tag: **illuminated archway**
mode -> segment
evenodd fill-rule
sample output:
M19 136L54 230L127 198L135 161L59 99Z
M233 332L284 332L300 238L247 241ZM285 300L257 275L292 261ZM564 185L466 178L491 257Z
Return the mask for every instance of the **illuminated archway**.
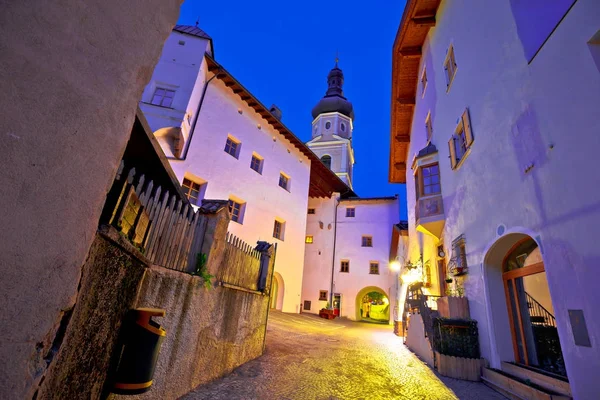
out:
M282 310L283 305L283 301L285 289L285 285L282 276L278 272L274 272L272 283L271 291L270 308L278 310Z
M355 302L355 321L361 321L362 319L361 311L362 307L362 301L365 296L370 293L373 292L381 294L388 300L388 307L390 298L387 292L380 288L375 286L368 286L359 291L357 294Z

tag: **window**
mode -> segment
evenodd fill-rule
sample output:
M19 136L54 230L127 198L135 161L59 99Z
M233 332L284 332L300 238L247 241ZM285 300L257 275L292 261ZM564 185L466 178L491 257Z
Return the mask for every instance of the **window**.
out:
M344 132L345 132L346 128L346 125L343 123L341 123L340 128L341 126L341 131Z
M351 218L355 217L355 208L353 207L348 207L350 208L346 208L346 217L351 217Z
M372 247L372 236L362 236L362 247Z
M328 299L328 295L327 297L328 291L321 290L319 293L319 300L322 301L327 301Z
M347 260L343 260L342 259L341 264L340 272L345 273L349 273L349 261Z
M225 152L229 154L235 158L239 158L239 152L241 147L241 143L230 136L228 136L224 150Z
M310 244L314 243L313 242L313 236L311 235L307 235L305 239L305 243Z
M250 167L254 170L260 174L262 174L262 170L263 164L264 159L259 156L253 153L252 157Z
M327 130L331 128L331 122L327 121L329 122L326 122L325 127Z
M370 262L370 268L369 272L370 274L374 274L379 275L379 263L377 262Z
M449 151L452 169L457 168L465 158L474 140L471 128L469 113L468 109L465 109L459 121L454 134L449 141Z
M162 88L157 88L155 91L150 104L157 105L163 107L171 107L175 92L176 91Z
M420 169L420 174L419 178L421 182L422 194L420 195L427 196L441 193L440 177L439 170L439 165L436 163L431 165L422 167Z
M421 93L423 97L424 95L426 90L427 84L427 78L426 69L424 66L420 82L421 84Z
M310 311L311 307L311 301L306 301L305 299L304 303L304 307L303 305L304 310L309 311Z
M315 213L315 208L308 208L308 212L306 212L310 215L314 215Z
M453 80L456 73L457 65L455 59L454 51L453 49L453 45L450 45L447 54L444 64L445 76L446 74L447 91L449 91L451 85Z
M284 189L289 191L290 178L286 175L282 173L280 173L279 182L279 186L283 188Z
M243 220L243 213L244 203L239 202L231 199L229 199L229 211L231 216L231 220L238 223L242 224Z
M191 203L195 205L199 205L200 200L200 194L201 184L192 181L189 179L185 178L183 179L182 188L184 193Z
M431 114L432 113L428 112L425 123L426 131L426 136L427 142L430 142L432 138L432 134L433 128L432 130Z
M330 169L331 169L331 163L332 159L331 156L327 155L325 155L321 157L321 160L326 167Z
M460 235L459 237L454 240L452 244L453 252L451 261L454 261L451 272L455 275L465 273L467 268L466 249L466 241L464 235Z
M279 220L275 220L274 223L273 237L283 241L284 240L285 222Z

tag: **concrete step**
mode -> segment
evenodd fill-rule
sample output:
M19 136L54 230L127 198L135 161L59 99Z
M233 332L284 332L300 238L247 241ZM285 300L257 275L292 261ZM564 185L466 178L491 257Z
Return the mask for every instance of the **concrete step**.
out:
M489 386L511 400L567 400L571 399L570 397L545 389L533 383L527 383L519 378L502 371L488 368L482 369L482 381Z
M543 388L565 396L572 397L571 389L568 381L560 376L553 377L551 374L536 370L532 368L521 366L520 365L506 362L503 362L501 367L502 371L526 381L528 380L533 383Z

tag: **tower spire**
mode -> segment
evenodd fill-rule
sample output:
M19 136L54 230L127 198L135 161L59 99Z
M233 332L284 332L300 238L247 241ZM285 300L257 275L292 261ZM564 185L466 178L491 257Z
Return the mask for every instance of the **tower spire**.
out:
M335 62L335 66L336 68L338 67L339 57L339 50L336 50Z

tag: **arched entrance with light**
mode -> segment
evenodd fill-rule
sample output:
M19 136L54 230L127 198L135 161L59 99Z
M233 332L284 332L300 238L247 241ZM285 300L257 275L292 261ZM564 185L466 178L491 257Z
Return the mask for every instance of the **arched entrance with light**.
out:
M379 287L369 286L359 291L356 297L356 305L355 307L356 313L355 320L360 321L375 323L389 323L390 317L390 302L388 294Z
M538 243L528 235L520 233L511 233L499 238L488 251L484 259L487 295L490 309L490 320L492 356L494 367L499 367L502 362L514 362L563 376L567 376L555 318L552 298L549 290L543 258Z
M270 300L270 309L282 310L284 294L285 290L285 285L282 276L278 272L274 272L271 289Z

